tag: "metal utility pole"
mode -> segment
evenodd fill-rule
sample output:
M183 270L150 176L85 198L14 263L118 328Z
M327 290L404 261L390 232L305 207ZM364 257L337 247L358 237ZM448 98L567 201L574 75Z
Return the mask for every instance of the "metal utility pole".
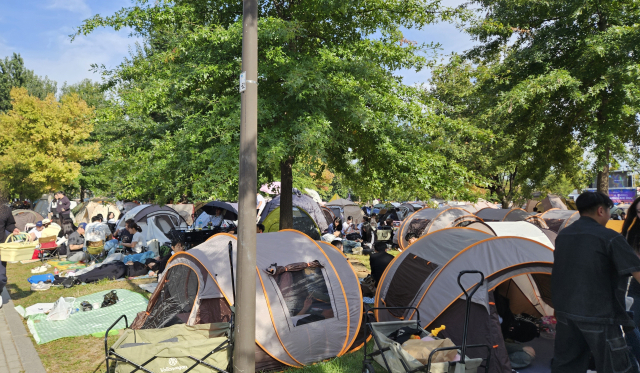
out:
M257 126L258 92L257 82L258 70L258 44L257 23L258 13L257 0L243 0L243 16L242 73L240 77L241 109L239 183L239 205L237 261L237 296L235 300L236 310L235 339L233 359L234 373L255 373L255 349L256 285L256 198L257 176Z

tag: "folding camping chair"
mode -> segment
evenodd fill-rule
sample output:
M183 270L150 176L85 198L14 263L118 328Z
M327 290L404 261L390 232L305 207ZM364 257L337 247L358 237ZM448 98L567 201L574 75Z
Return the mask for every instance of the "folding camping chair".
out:
M60 261L59 248L56 242L57 236L51 236L49 237L42 237L38 240L39 246L37 249L42 262L44 262L45 258L45 253L48 253L49 258L55 254Z
M87 241L86 245L87 247L87 253L89 256L89 261L97 261L104 253L104 246L105 242L103 241Z

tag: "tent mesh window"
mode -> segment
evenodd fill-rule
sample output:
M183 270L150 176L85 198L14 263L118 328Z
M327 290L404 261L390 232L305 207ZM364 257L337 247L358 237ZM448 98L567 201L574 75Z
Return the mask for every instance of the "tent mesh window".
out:
M561 227L565 221L564 219L544 219L550 230L551 230L556 233L558 233Z
M412 233L420 237L424 234L423 233L429 224L431 220L432 219L413 219L409 224L408 228L406 233Z
M293 229L297 230L304 233L314 240L319 240L321 239L317 228L313 220L307 215L295 207L293 210Z
M414 255L409 255L402 261L392 279L386 294L384 301L386 307L406 307L411 305L418 292L431 273L438 268L438 265L421 258ZM404 314L405 310L393 310L389 312L396 317L400 318Z
M165 281L155 300L154 305L148 316L142 329L153 329L165 327L177 324L186 323L189 317L198 293L199 283L198 277L194 270L185 265L175 265L169 269L165 275Z
M297 271L289 271L279 274L274 277L282 295L294 326L299 326L334 317L334 314L328 288L321 267L310 267Z

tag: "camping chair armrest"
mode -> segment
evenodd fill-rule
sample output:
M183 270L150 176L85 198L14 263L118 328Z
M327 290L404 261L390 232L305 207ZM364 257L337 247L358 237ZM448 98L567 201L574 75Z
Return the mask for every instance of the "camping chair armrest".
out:
M105 357L108 357L108 338L110 330L117 325L117 324L123 317L125 320L125 328L128 328L128 321L127 316L123 314L110 326L107 329L105 333L104 343L105 347Z

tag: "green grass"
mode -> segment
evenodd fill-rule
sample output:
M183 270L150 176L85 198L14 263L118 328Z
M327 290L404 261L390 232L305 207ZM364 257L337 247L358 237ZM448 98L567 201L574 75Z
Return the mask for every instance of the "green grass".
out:
M7 268L8 283L7 287L14 304L26 307L38 303L51 303L62 297L78 297L109 289L125 289L138 292L147 298L151 295L134 284L152 282L154 279L115 281L103 281L93 284L75 286L71 288L53 287L46 291L31 291L27 279L33 275L29 270L40 265L40 261L32 264L8 263ZM32 340L45 368L49 372L105 372L104 357L104 339L88 336L81 336L61 339L44 344L38 345ZM119 336L110 336L108 344L113 344ZM52 268L45 273L52 273ZM26 320L23 321L26 329Z
M30 285L27 280L32 274L30 270L40 265L40 261L32 264L9 263L7 267L8 284L7 288L15 305L26 307L38 303L49 303L54 302L61 297L78 297L109 289L125 289L137 292L149 299L150 294L139 288L136 284L153 282L153 279L116 281L103 281L93 284L75 286L69 289L54 287L47 291L34 292L30 290ZM104 339L88 336L66 338L39 345L32 340L45 368L49 372L63 373L62 372L86 373L105 372L104 355ZM284 372L325 373L344 373L361 372L363 354L362 350L300 369L289 369ZM365 255L347 255L349 259L355 259L360 262L370 271L369 257ZM113 344L117 339L118 335L109 337L109 345ZM376 372L386 371L375 363ZM393 256L397 255L398 251L389 251ZM46 273L52 273L52 268ZM26 329L26 320L23 321Z

